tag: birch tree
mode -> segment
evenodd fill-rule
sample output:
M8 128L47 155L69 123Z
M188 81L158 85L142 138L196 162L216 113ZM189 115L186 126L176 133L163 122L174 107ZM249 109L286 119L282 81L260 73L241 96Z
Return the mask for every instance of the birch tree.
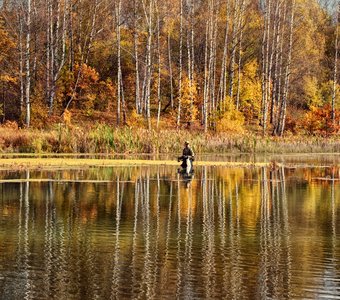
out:
M142 113L140 96L140 83L139 64L138 41L138 18L139 20L138 11L138 5L139 1L138 0L134 0L134 45L135 65L135 101L136 111L139 115L140 114Z
M231 100L233 98L234 86L235 63L236 56L237 40L237 34L240 26L239 21L240 15L239 10L242 5L239 0L235 0L234 7L233 21L232 28L232 35L231 40L232 44L231 55L229 71L230 84L229 85L229 93L228 93Z
M182 64L183 58L183 0L180 0L180 35L179 40L180 38L179 51L179 73L178 96L178 105L177 124L177 128L180 124L181 118L181 108L182 102L181 104L182 90L182 72L183 68Z
M19 50L18 48L19 54L19 72L20 92L20 114L21 114L24 108L24 98L25 100L24 91L24 59L23 38L24 33L23 18L23 13L20 8L19 11L17 15L18 17L19 29L18 40L18 44Z
M289 92L290 85L291 69L291 65L293 49L293 40L294 24L295 10L295 6L296 0L292 0L291 3L291 12L289 24L289 44L287 62L286 62L284 78L284 88L283 92L282 99L279 111L279 117L277 129L277 134L281 136L283 135L285 127L286 115L287 103Z
M270 88L269 83L270 85L269 70L269 56L271 20L271 14L272 0L266 0L264 10L264 22L262 42L262 50L261 54L262 66L262 100L261 109L262 117L261 121L263 129L263 135L266 135L267 125L268 101L268 97Z
M64 66L66 53L66 39L67 19L66 19L68 3L69 0L64 0L63 3L59 0L56 1L46 0L47 14L47 19L48 27L47 25L46 60L46 85L47 101L49 108L49 114L52 114L54 106L54 102L55 98L57 81Z
M153 0L149 0L149 2L148 13L147 11L143 0L143 3L146 19L148 31L147 36L146 60L146 65L147 67L146 72L146 76L145 80L146 86L145 91L146 91L145 95L146 113L147 120L149 131L151 128L151 88L152 66L152 45L153 27L152 29L153 21L153 17L154 9Z
M161 105L162 107L161 98L161 51L160 46L161 48L160 41L160 13L159 4L158 0L155 0L155 4L157 17L156 27L157 37L157 55L158 59L157 82L157 100L158 104L157 121L157 128L159 127L161 111Z
M338 1L336 16L335 29L335 51L334 60L333 79L332 97L332 101L331 106L332 106L331 117L333 125L334 127L335 123L335 108L336 104L337 88L337 80L338 70L337 66L338 62L338 49L339 31L338 27L339 23L340 5Z
M226 13L225 20L226 18L225 27L225 35L223 47L223 53L222 60L220 77L218 95L219 106L222 112L226 109L225 108L226 90L227 86L227 67L226 69L227 61L228 47L229 25L229 18L230 4L230 0L226 0Z
M121 80L122 75L121 66L121 0L117 0L115 10L116 8L116 25L117 45L117 125L120 125L121 117Z
M30 71L31 63L30 59L31 53L30 47L31 35L31 15L32 13L31 0L27 0L26 3L26 37L25 58L25 73L26 79L25 86L25 90L26 112L26 126L28 127L30 126L31 118L31 93L30 95L31 89L31 75Z

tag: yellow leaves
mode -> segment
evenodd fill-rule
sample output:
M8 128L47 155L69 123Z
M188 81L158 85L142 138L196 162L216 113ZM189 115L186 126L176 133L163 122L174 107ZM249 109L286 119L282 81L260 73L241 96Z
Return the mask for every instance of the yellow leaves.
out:
M182 83L182 87L181 91L182 93L181 97L182 113L182 121L187 122L191 122L197 119L198 111L197 105L195 105L197 101L197 89L196 82L191 82L190 84L190 80L186 77L185 77Z
M318 83L316 78L314 77L305 77L304 80L304 86L306 97L306 99L308 106L313 106L317 105L317 106L322 104L322 101L320 91L318 88Z
M257 75L259 67L257 60L252 60L244 65L243 71L241 75L241 84L240 105L241 111L246 115L246 119L250 120L259 113L262 94L261 89L261 82Z
M326 103L330 104L332 100L333 90L333 86L334 82L331 80L321 84L320 92L322 100L321 104L319 105L328 104ZM339 95L339 85L336 86L337 91L337 95ZM335 102L336 103L336 107L339 107L338 102L338 96Z
M17 78L7 75L0 75L0 82L7 83L13 83L13 84L17 82Z
M175 26L176 24L175 19L171 18L167 18L165 21L163 28L163 32L167 34L174 32Z
M70 111L66 109L63 114L63 121L64 123L68 128L71 124L71 116L72 116Z
M112 83L111 79L107 79L106 81L100 81L97 85L97 89L96 87L97 92L95 102L95 109L102 111L107 110L109 110L110 104L112 103L112 99L117 95L116 86Z
M224 132L243 133L244 131L244 118L243 114L239 111L236 110L235 106L229 96L228 96L225 101L225 103L221 106L225 108L225 111L220 113L220 115L217 115L215 118L216 127L216 131L220 133Z
M243 72L244 76L250 79L255 81L257 76L258 70L259 68L257 60L251 60L251 61L245 64L243 68Z
M217 122L216 127L216 131L219 132L224 132L243 133L244 131L244 118L241 112L238 111L234 109L233 110L229 110L225 112L222 116Z
M135 109L134 108L130 115L128 122L128 125L132 127L139 128L144 128L145 126L145 117L144 119L143 115L137 113Z
M2 21L2 18L0 18L0 63L4 56L6 56L10 55L10 51L15 47L15 44L13 40L9 35L4 29Z

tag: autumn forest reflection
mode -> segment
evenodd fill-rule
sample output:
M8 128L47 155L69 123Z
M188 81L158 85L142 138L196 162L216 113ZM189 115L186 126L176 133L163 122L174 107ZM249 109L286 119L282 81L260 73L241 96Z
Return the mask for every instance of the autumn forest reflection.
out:
M275 299L340 298L339 236L340 220L340 177L338 168L288 168L273 166L269 168L233 168L197 167L192 179L180 177L175 167L92 168L84 170L32 171L2 171L0 189L0 294L9 299L121 299L128 298L169 299L178 298Z

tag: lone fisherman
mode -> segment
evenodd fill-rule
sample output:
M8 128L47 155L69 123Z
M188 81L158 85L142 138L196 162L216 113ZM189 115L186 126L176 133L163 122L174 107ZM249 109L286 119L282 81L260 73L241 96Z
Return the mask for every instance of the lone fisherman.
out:
M194 154L192 150L189 146L189 142L187 140L184 145L186 147L184 147L182 155L184 156L188 156L192 158L192 159L194 158Z
M182 156L178 158L178 161L182 161L181 167L184 168L186 168L187 167L186 160L188 158L192 161L194 161L194 153L190 147L189 148L189 143L187 140L184 145L184 150L183 148Z

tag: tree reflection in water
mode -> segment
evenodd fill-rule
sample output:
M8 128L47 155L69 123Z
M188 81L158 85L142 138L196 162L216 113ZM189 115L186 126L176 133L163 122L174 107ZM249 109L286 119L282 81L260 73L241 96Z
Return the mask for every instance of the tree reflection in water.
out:
M0 294L10 299L56 298L60 299L129 298L223 298L227 299L333 297L339 295L339 269L337 265L340 255L337 231L339 224L339 188L336 176L338 170L271 168L228 168L198 167L189 186L173 167L107 168L72 171L15 172L18 182L2 182L0 219L1 223L0 238L1 251L0 264ZM4 172L0 175L5 181L14 174ZM51 181L41 180L47 178L59 178ZM330 180L320 180L330 175Z

